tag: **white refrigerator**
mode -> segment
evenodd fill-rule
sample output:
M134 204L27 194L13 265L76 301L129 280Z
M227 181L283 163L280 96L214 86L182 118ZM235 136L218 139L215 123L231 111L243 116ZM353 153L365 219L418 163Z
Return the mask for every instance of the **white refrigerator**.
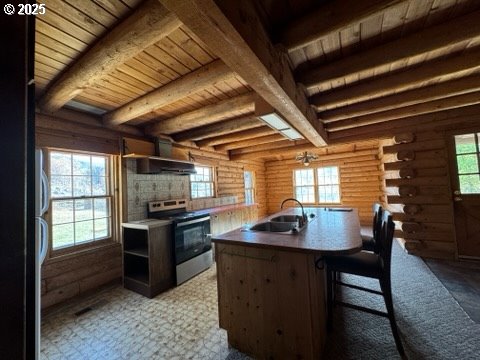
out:
M46 256L48 247L48 224L42 217L48 209L49 203L49 188L48 179L43 169L43 153L41 149L36 149L35 154L35 355L36 360L40 359L40 345L41 323L41 266Z

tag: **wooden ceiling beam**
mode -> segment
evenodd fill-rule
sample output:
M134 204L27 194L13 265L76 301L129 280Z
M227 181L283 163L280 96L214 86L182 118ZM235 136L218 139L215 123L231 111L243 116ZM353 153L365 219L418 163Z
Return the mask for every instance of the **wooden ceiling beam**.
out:
M57 79L51 85L39 101L39 107L46 112L52 112L57 110L74 97L97 82L101 77L111 72L137 54L168 35L182 25L179 19L155 0L148 0L122 22L104 36L75 62Z
M471 42L480 36L480 11L476 11L468 14L426 29L411 35L341 59L298 74L297 80L309 89L343 79L348 76L369 70L373 70L384 65L392 64L409 59L413 57L444 49L463 42ZM457 25L462 23L462 27Z
M404 107L436 100L453 96L465 94L480 90L480 75L475 75L463 78L409 91L351 105L323 112L318 115L324 123L329 123L335 121L361 116Z
M447 123L455 126L454 122L465 121L478 121L478 114L480 114L480 104L471 106L441 111L434 113L413 116L388 122L358 127L330 133L330 137L335 144L356 141L360 141L370 139L387 138L404 131L435 131L436 128L444 128Z
M245 130L233 132L225 135L211 137L202 140L196 141L196 145L200 147L215 146L228 143L255 138L263 136L270 135L277 133L277 131L267 126L263 126Z
M480 69L480 50L475 50L452 57L432 61L408 70L381 77L342 89L314 95L310 99L311 104L317 108L317 111L323 111L360 102L417 88L427 81L441 81L446 78L457 78L469 75L473 72Z
M327 130L331 132L369 125L405 118L412 116L430 113L478 104L480 104L480 92L474 92L468 94L460 95L433 101L409 106L402 108L347 119L334 122L327 124Z
M264 136L246 140L232 142L227 144L219 145L214 147L216 151L224 151L252 146L258 146L256 145L271 143L280 141L285 140L285 137L279 134L271 134L273 135Z
M240 75L253 89L257 93L283 116L289 124L316 146L322 146L326 144L327 135L313 110L309 105L304 90L297 86L288 62L288 55L277 48L272 44L266 31L262 24L251 0L240 1L234 0L226 0L219 2L212 0L159 0L163 5L178 16L182 22L234 71Z
M255 93L251 92L246 94L240 95L229 99L223 100L217 103L203 107L199 109L176 116L169 119L160 120L152 126L148 127L146 132L152 135L156 136L160 134L170 134L186 130L193 127L197 127L217 122L229 117L232 117L232 113L239 112L246 112L250 113L254 112Z
M288 141L293 143L287 146L279 146L282 142L267 144L272 146L266 150L261 149L261 151L258 146L254 146L258 151L244 152L239 152L243 149L230 150L230 160L234 161L252 159L264 158L276 156L281 155L291 155L299 153L305 151L312 151L316 149L312 144L301 141L302 142L294 141ZM249 150L249 148L246 148L242 150Z
M209 125L188 130L173 135L173 139L177 142L180 142L188 140L193 140L195 141L214 136L218 136L223 134L227 134L231 132L244 130L262 126L265 124L257 119L255 116L249 115L227 120Z
M364 0L360 1L356 0L339 0L328 2L306 15L296 20L289 24L280 36L280 42L291 52L307 46L331 33L339 32L353 24L359 23L370 17L375 15L396 4L405 0Z
M274 150L280 148L284 148L295 149L296 146L303 145L309 145L313 148L316 148L312 144L305 140L300 140L294 141L283 138L285 139L272 143L263 144L247 147L236 149L229 151L230 155L237 155L261 151L267 151Z
M160 108L173 103L179 100L202 90L207 87L234 77L235 73L230 70L221 60L215 60L208 64L203 66L198 69L187 74L128 103L104 115L103 118L106 124L116 125L124 123Z

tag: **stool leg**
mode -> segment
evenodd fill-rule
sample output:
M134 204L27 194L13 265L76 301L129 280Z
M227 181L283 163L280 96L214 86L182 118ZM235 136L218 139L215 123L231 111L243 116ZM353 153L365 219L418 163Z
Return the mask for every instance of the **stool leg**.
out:
M327 268L326 274L327 280L327 330L331 331L333 328L333 305L332 282L333 272Z
M391 290L391 283L389 279L381 281L381 286L387 310L388 316L390 323L392 332L398 352L403 357L405 354L404 350L398 330L394 314L393 302Z

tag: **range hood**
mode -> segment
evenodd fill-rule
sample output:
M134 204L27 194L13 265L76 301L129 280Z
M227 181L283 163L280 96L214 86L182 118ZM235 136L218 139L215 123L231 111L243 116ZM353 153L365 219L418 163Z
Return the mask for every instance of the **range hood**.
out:
M196 174L195 168L192 162L180 160L176 160L169 158L158 157L152 156L135 156L128 156L126 157L136 158L137 164L137 174L154 174L167 173L179 175L185 175Z

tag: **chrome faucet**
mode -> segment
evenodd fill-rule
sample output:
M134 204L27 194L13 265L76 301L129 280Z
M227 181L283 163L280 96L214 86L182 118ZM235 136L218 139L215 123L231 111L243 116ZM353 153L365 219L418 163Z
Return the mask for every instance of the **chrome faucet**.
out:
M293 201L297 202L300 206L302 210L302 212L301 223L298 225L301 227L308 221L307 216L304 210L304 208L301 202L298 200L294 198L288 198L281 202L281 209L283 209L283 205L288 201Z

